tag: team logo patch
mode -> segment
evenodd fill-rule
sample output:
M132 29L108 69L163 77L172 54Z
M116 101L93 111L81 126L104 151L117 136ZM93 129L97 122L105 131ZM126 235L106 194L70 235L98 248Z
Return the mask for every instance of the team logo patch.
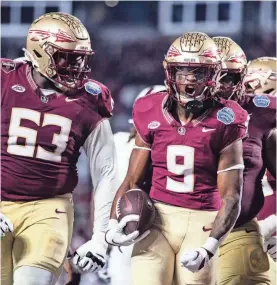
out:
M95 96L97 96L102 93L102 91L101 87L97 84L93 82L87 82L85 85L85 90L89 93Z
M187 130L183 127L179 127L178 130L178 134L183 135L185 135L186 131Z
M14 62L10 61L7 62L3 61L1 63L1 69L7 74L15 70L16 64Z
M22 85L16 84L18 85L14 85L10 88L16 92L22 93L23 92L26 90Z
M160 122L156 121L152 121L152 122L148 124L148 129L155 129L159 127L160 126Z
M231 124L235 119L235 115L232 109L227 107L224 107L224 108L218 111L217 114L217 120L227 125Z
M267 95L258 95L254 97L253 102L255 106L265 108L269 106L270 102L270 100Z

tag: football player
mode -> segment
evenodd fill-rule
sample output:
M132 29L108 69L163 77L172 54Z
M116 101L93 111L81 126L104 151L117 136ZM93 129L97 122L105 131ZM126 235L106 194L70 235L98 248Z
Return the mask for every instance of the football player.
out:
M89 79L90 69L88 63L94 53L87 30L77 18L65 13L48 13L34 21L28 32L25 54L26 61L1 60L1 136L2 140L1 151L1 231L6 233L1 242L1 285L45 285L54 284L61 271L72 236L73 214L72 192L77 184L77 176L76 163L80 154L80 148L84 147L89 160L94 192L95 218L92 238L75 252L73 262L85 271L96 271L104 266L107 246L104 233L108 224L109 214L115 191L115 169L114 144L108 119L112 114L113 103L109 89L99 82Z
M263 236L266 241L276 229L276 218L272 216L260 223L260 228L256 218L263 205L264 200L262 188L262 178L265 172L265 167L267 167L275 177L276 173L276 128L276 104L275 97L265 94L257 93L252 90L251 94L246 94L244 84L250 78L246 79L247 69L247 62L246 57L242 49L232 39L224 37L215 37L214 40L220 51L222 62L219 96L235 100L242 105L249 115L248 130L248 135L243 144L243 154L245 167L244 174L244 183L241 208L241 213L232 231L221 245L220 250L220 284L234 284L238 285L251 284L270 284L268 273L269 268L267 255L263 250ZM249 81L249 84L253 85L254 81Z
M219 100L213 95L216 90L221 66L221 62L216 45L205 33L187 33L175 40L168 50L164 62L166 78L167 92L156 93L139 99L134 103L133 118L137 133L126 176L114 199L106 240L113 245L125 245L135 243L132 255L132 285L171 285L174 279L175 284L216 284L216 275L215 256L218 248L232 228L239 214L242 183L243 160L242 155L242 139L245 135L247 114L235 101ZM150 197L154 200L157 213L155 222L150 232L140 233L136 231L128 235L124 234L122 229L129 220L139 220L136 215L126 216L118 223L116 218L116 204L120 196L130 189L139 188L152 156L153 176ZM214 225L210 234L206 226L213 221Z

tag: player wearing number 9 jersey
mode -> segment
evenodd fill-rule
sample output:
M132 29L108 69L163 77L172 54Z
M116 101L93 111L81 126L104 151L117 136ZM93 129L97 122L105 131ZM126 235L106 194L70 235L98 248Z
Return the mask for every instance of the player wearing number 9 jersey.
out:
M114 146L112 134L108 119L112 114L112 100L110 92L106 86L88 78L89 70L87 62L93 53L88 33L85 28L77 18L63 13L50 13L42 16L33 23L28 34L25 55L27 61L16 62L8 59L1 60L1 186L1 212L13 223L13 233L7 233L1 242L1 285L27 285L31 284L46 285L52 284L59 275L71 240L73 221L72 193L78 181L76 165L80 151L83 146L88 156L94 189L95 217L93 238L75 252L77 266L95 270L104 266L107 246L104 237L111 205L114 196L115 174Z
M236 102L225 100L218 100L213 94L220 68L220 61L215 44L208 36L202 33L186 33L171 45L164 61L168 91L149 95L136 101L133 110L133 120L138 133L130 160L128 173L115 198L108 232L106 234L107 241L113 244L119 244L130 237L119 237L120 227L116 235L112 235L116 226L113 220L116 216L115 207L117 199L130 188L137 188L141 183L151 157L153 168L152 187L149 195L154 200L157 211L157 217L149 235L135 244L132 256L132 285L140 284L151 285L171 285L174 279L176 285L195 284L216 284L216 269L215 265L217 249L233 226L239 214L243 164L242 155L242 140L246 131L245 123L248 115ZM214 221L214 226L209 236L207 225ZM133 241L137 241L138 234Z

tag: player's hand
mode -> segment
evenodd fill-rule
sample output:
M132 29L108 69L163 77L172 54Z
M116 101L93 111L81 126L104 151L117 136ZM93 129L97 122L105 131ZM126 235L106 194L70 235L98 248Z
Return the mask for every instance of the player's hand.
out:
M79 267L82 271L87 272L87 271L94 272L95 272L103 268L106 262L106 255L108 245L105 241L105 234L102 232L98 233L95 233L92 237L92 239L80 247L74 252L73 263L74 264Z
M125 216L119 223L116 219L110 219L108 229L106 233L106 238L105 236L107 243L108 243L115 246L128 246L137 242L141 240L147 236L150 232L150 230L149 230L145 232L141 235L139 237L139 231L135 231L130 234L126 235L123 230L127 223L131 221L139 221L139 216L137 215L127 215L129 216Z
M264 251L268 253L272 259L276 262L277 255L276 252L276 236L272 236L274 237L270 237L269 239L265 240L263 248L264 248Z
M4 214L0 213L0 236L1 238L4 237L7 232L12 232L13 230L13 224L11 222Z
M183 267L185 267L192 272L196 272L200 270L204 267L206 266L209 261L214 255L216 251L219 246L219 242L215 238L209 237L207 241L202 247L192 250L185 251L181 256L180 260Z

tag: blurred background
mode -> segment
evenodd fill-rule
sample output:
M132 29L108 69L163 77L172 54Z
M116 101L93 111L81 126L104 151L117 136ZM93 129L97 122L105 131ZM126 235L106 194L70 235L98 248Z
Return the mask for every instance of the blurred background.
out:
M79 18L89 31L93 49L97 52L92 62L92 77L108 86L112 93L115 103L114 116L111 121L114 132L129 130L128 120L131 116L132 105L135 98L140 91L148 85L163 84L164 76L162 61L171 43L184 32L193 31L204 32L211 36L228 36L234 39L244 50L249 60L262 56L276 56L276 1L35 1L1 1L1 57L11 58L13 59L24 55L22 49L25 45L25 41L28 29L33 20L45 13L57 11L70 13ZM91 237L90 212L91 183L86 158L82 155L79 162L79 169L80 181L74 195L75 205L75 229L73 241L73 248L77 247Z

